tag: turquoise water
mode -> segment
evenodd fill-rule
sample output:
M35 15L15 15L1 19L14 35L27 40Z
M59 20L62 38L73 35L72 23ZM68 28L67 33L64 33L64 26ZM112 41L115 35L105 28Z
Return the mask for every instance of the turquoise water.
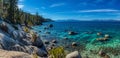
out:
M69 45L73 42L75 42L80 45L77 49L82 49L79 47L82 47L87 50L98 50L102 47L114 48L117 49L117 48L119 49L120 47L119 48L120 44L120 22L114 21L115 22L111 21L81 21L73 22L69 22L65 21L67 22L51 22L45 23L41 26L36 26L35 25L34 30L38 31L38 33L42 36L40 37L44 40L47 39L45 40L50 40L55 39L59 41L58 45L69 46L71 46ZM103 38L105 34L111 35L110 36L110 38L106 41L99 41L95 39L99 38ZM68 31L73 31L79 33L75 35L70 35L69 36ZM47 29L43 29L49 25L47 24L53 24L53 27L46 30ZM99 36L96 34L99 32L103 33ZM69 38L67 39L69 40L64 40L65 37ZM46 34L46 32L50 32L50 34ZM69 49L72 47L68 48L68 49L72 50L73 49ZM119 51L118 49L118 54L120 51L120 49Z

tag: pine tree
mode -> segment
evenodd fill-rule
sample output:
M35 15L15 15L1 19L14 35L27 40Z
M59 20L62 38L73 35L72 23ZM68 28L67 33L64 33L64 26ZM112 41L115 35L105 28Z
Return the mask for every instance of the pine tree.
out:
M11 23L15 24L16 22L15 14L18 8L17 5L18 0L9 0L9 4L8 13L7 20L8 18L10 22L11 20Z

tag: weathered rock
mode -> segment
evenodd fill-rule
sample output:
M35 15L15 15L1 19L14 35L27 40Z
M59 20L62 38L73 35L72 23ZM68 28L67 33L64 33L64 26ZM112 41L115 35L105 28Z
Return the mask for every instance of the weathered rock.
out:
M17 31L13 31L12 34L13 38L16 39L18 38L18 32Z
M25 52L26 51L25 48L24 48L18 44L15 45L11 47L9 47L9 50L14 51L18 51Z
M37 38L36 39L33 43L34 46L41 47L43 46L43 42L42 41L39 37Z
M25 38L26 37L26 33L23 31L18 31L19 37L20 38Z
M1 22L0 25L0 27L3 31L8 32L8 28L6 23L5 22Z
M73 51L75 52L72 52L68 54L67 54L66 58L82 58L78 51Z
M21 43L28 46L28 45L32 45L32 43L30 39L28 38L24 38L18 41L22 42Z
M36 51L37 55L42 57L47 56L47 51L44 45L43 44L42 40L40 38L37 33L33 32L30 30L31 31L30 34L28 34L22 30L21 26L17 26L15 27L19 27L19 28L15 30L15 28L10 24L6 23L2 23L1 25L0 23L0 27L1 27L5 26L5 29L7 26L7 30L2 29L0 28L0 49L10 50L8 51L12 50L13 51L19 51L31 54L35 51ZM14 55L14 53L10 53L13 54L12 57L10 54L10 56L11 58L15 57L13 58L20 58L18 57L22 58L26 58L27 57L23 57L23 53L21 57L21 55L15 56L17 55ZM35 38L33 39L36 39L32 42L31 38L32 39ZM28 47L31 46L32 46L33 44L34 48L32 47ZM9 57L5 57L8 58L9 58ZM1 54L0 55L2 54L0 51ZM7 55L9 55L8 53ZM29 56L28 58L30 58ZM7 32L4 32L5 31Z
M39 56L42 57L46 57L48 53L44 50L42 49L40 49L34 46L30 46L30 47L33 51L35 53Z
M26 33L26 37L32 39L32 34L28 33L27 35Z
M16 43L16 41L14 40L2 33L0 33L0 41L2 45L2 46L4 49L8 49L8 47L14 46Z

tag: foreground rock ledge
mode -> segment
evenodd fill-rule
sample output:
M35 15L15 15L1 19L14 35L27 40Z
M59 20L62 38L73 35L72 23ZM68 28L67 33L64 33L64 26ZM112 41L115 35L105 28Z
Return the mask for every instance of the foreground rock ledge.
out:
M0 49L0 58L32 58L33 56L23 52L11 51L4 50Z

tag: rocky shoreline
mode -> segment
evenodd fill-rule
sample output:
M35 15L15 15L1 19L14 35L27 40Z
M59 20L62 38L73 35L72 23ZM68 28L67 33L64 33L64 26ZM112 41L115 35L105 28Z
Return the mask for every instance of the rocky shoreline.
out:
M75 41L68 38L69 37L64 37L63 39L59 40L57 40L57 39L53 37L54 38L49 39L51 35L50 36L51 32L47 31L47 33L45 30L45 34L47 34L43 36L43 35L40 36L37 31L35 31L32 29L23 25L19 25L19 24L16 25L10 24L6 22L1 20L0 23L0 53L1 53L0 57L5 58L97 58L95 57L100 58L112 58L117 57L115 58L119 57L119 55L117 56L112 55L114 54L108 53L110 52L109 48L102 47L105 49L99 49L101 47L93 45L92 44L94 43L89 44L89 45L84 43L87 43L85 42L80 42L82 43L75 42ZM108 39L112 37L108 34L103 34L105 35L101 38L96 38L95 42L103 42L108 40L110 40ZM79 33L72 31L68 31L68 35L73 36L77 35ZM43 29L47 30L55 26L51 25L53 24L49 24L47 27L43 28ZM104 35L100 32L96 33L97 37L98 36ZM117 51L112 48L110 49L113 50L112 53L116 53L118 54ZM91 34L91 32L86 32L86 34ZM48 41L47 39L43 39L46 37L48 37ZM96 46L98 49L96 50L95 51ZM40 37L45 37L43 38L42 38ZM41 30L40 32L42 32ZM92 45L92 49L91 47ZM119 53L119 50L118 51Z
M3 50L10 52L11 54L11 51L14 51L14 53L18 53L16 52L23 54L23 53L27 53L27 55L31 55L36 54L38 58L39 57L47 57L48 55L48 53L42 41L35 31L34 31L29 28L28 27L28 30L26 26L16 25L14 25L7 23L4 21L0 20L0 48L1 50L0 51L5 51ZM14 55L9 57L4 56L0 55L0 57L5 58L13 58ZM25 55L21 56L23 58L24 56ZM10 55L8 54L7 54L5 55ZM20 56L19 54L18 56ZM26 56L25 58L27 58Z

